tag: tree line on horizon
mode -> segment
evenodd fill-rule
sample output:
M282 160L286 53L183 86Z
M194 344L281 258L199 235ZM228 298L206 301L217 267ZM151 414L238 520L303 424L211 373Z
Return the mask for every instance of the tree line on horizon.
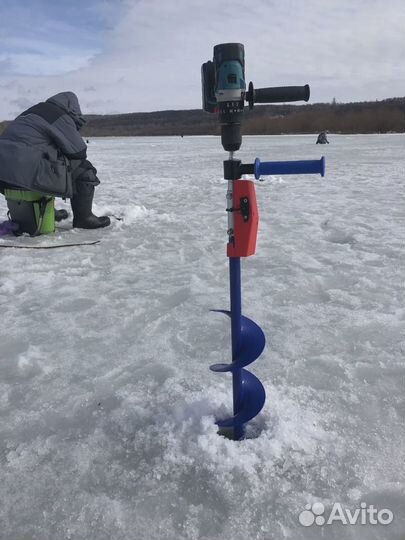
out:
M349 134L362 133L405 133L405 97L369 102L338 103L337 102L299 105L256 105L253 110L245 109L242 125L242 132L246 135L264 135L318 133L325 130L335 133ZM87 123L82 131L83 137L106 136L146 136L219 135L220 131L217 115L196 109L188 110L159 111L147 113L132 113L108 115L86 115ZM0 122L0 134L8 123Z

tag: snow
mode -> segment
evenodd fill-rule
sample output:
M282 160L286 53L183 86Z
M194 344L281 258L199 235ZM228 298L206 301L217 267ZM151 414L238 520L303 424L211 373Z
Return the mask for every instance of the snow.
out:
M404 291L403 272L405 136L399 135L329 136L330 145L315 145L316 136L245 137L239 156L243 161L327 158L327 176L272 177L257 183L260 222L257 255L242 261L243 313L260 324L267 337L266 351L250 368L260 379L268 392L265 408L248 429L250 439L237 443L218 436L213 418L229 413L231 402L230 376L209 372L209 364L230 360L229 320L208 310L228 308L228 271L226 255L226 183L222 178L222 160L227 158L217 137L151 138L93 138L89 145L89 158L97 166L102 183L96 191L95 212L113 214L111 228L93 231L71 230L71 219L61 225L55 235L36 238L1 237L1 244L44 246L99 240L97 245L44 250L0 248L1 268L0 292L2 315L0 377L0 538L6 540L129 540L242 540L317 539L401 539L405 532L404 411ZM303 527L297 517L307 504L321 502L329 509L335 501L354 511L363 501L395 513L391 525L332 525ZM0 215L6 216L6 204L0 200Z

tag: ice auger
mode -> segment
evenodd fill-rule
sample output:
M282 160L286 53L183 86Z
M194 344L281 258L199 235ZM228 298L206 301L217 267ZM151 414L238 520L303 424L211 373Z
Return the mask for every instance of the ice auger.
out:
M229 152L229 159L224 161L224 177L228 182L227 198L228 234L227 254L229 258L230 310L214 310L231 317L232 362L211 365L210 369L215 372L228 372L232 373L233 391L233 416L216 422L222 433L229 429L231 437L235 440L243 439L245 435L245 424L255 417L261 410L265 402L265 390L259 379L245 368L260 356L265 346L265 337L261 328L252 320L242 315L241 290L241 271L240 258L252 256L255 252L259 217L253 180L242 179L242 175L253 175L257 180L263 175L307 174L320 174L324 177L325 169L325 157L317 160L261 162L257 157L253 164L243 164L240 160L234 159L234 154L242 145L241 122L245 99L252 109L255 103L271 103L304 100L309 101L309 86L278 87L255 89L251 81L246 92L244 56L244 45L237 43L219 44L214 47L213 61L208 61L202 65L202 80L203 108L206 112L217 113L221 127L221 141L224 149Z

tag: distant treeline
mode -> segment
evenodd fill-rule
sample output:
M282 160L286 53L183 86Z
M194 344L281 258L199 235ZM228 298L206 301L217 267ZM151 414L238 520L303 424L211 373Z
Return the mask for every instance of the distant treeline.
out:
M316 133L326 130L336 133L372 133L405 132L405 97L371 102L341 103L324 103L300 105L267 105L255 106L253 110L245 109L242 127L243 133L251 135L309 133ZM86 115L87 123L82 132L84 137L103 136L214 135L220 134L217 115L205 113L201 110L173 110L144 113L131 113L115 115ZM7 123L3 121L0 125L0 133Z

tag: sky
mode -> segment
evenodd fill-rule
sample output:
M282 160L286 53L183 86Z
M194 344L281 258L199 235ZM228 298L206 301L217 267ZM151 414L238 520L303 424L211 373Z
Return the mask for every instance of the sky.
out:
M201 64L212 58L213 46L220 43L237 42L244 44L246 81L253 80L255 87L311 84L311 102L343 102L382 99L405 95L405 1L398 0L233 0L0 0L0 119L11 119L30 106L60 91L70 90L77 94L84 113L104 114L175 109L201 108Z

